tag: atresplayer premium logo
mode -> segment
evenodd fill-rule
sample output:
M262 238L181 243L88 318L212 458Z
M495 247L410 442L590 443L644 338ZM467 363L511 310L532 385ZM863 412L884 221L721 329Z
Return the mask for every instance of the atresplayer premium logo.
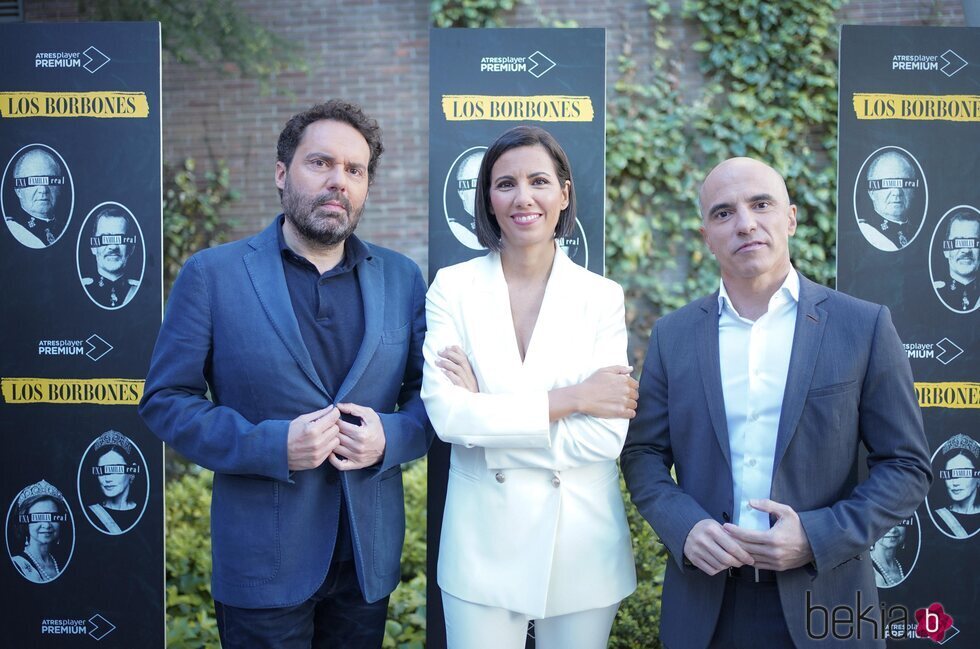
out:
M863 602L861 591L856 592L854 606L842 604L829 609L813 602L811 591L805 592L806 615L806 633L811 640L823 640L829 637L838 640L862 640L867 638L896 641L917 638L928 638L941 645L958 634L959 630L953 624L953 618L945 612L941 603L936 602L924 608L919 608L911 616L908 608L902 605L889 606L882 600L877 609L872 605Z

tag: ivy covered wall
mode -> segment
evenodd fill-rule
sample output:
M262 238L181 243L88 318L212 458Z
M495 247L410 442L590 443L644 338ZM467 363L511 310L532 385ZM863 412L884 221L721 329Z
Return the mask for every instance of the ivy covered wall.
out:
M524 0L504 4L482 0L432 0L433 24L443 26L606 26L608 72L606 146L606 274L625 287L633 364L641 364L649 331L657 317L717 288L718 268L700 239L697 190L712 166L731 156L750 156L766 161L785 176L791 199L797 204L799 227L790 247L795 266L813 280L833 286L835 274L837 56L839 25L852 20L913 24L963 24L958 3L929 2L847 3L842 0L741 0L647 0L625 3L589 3Z

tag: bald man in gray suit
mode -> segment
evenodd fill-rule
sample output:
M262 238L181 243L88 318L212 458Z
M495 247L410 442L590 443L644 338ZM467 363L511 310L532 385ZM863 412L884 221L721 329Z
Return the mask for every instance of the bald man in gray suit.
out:
M703 239L722 269L719 291L658 320L654 328L640 383L637 415L631 425L620 463L634 503L670 551L663 592L660 638L669 649L801 647L841 642L850 647L884 647L884 635L869 548L887 529L911 514L923 500L932 477L928 451L907 358L886 308L858 300L810 282L792 267L787 241L796 231L796 207L790 203L783 178L769 166L749 158L735 158L719 164L705 179L700 195ZM852 627L834 625L824 612L847 605L856 615ZM867 478L858 481L859 446L867 448Z

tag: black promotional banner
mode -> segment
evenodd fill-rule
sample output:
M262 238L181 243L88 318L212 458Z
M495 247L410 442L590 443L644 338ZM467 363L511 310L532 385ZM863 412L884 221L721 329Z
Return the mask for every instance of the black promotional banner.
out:
M604 271L605 125L605 33L604 29L432 29L430 35L429 180L429 281L440 268L486 254L475 238L474 203L477 174L486 148L501 134L516 125L531 124L547 129L560 143L570 159L577 202L577 221L574 233L558 242L573 261L601 275ZM441 597L437 584L436 563L449 464L449 446L436 439L428 457L428 558L427 647L434 649L445 647Z
M159 24L0 24L0 208L5 222L0 231L0 273L5 279L0 329L4 346L0 365L1 497L5 505L5 558L0 574L2 645L14 647L164 647L163 457L161 443L144 427L136 409L162 312L160 45Z
M961 648L980 646L980 494L980 336L980 181L980 28L914 28L845 26L842 33L840 57L838 288L846 293L887 305L909 355L932 457L935 479L924 504L909 518L887 532L870 550L888 629L889 646L899 646L900 641L939 643Z
M431 279L439 268L486 254L476 239L473 212L476 176L485 150L494 139L509 128L521 124L536 124L554 135L570 158L575 186L578 217L574 234L559 241L572 260L602 275L604 268L604 218L605 33L603 29L434 29L430 31L429 184L429 273Z

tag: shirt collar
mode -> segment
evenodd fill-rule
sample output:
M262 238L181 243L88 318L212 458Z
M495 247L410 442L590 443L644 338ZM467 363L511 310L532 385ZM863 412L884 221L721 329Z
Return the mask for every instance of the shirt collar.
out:
M340 273L353 268L366 259L370 257L370 253L366 245L355 235L351 234L345 241L344 256L339 264L329 272ZM286 258L301 259L310 263L290 248L286 242L283 231L284 215L280 214L278 218L277 236L280 252Z
M786 278L774 295L770 299L770 306L777 296L782 295L786 300L798 303L799 299L800 282L798 274L792 266ZM718 314L721 315L724 309L726 302L733 312L737 313L733 305L725 287L724 280L721 278L718 294Z

